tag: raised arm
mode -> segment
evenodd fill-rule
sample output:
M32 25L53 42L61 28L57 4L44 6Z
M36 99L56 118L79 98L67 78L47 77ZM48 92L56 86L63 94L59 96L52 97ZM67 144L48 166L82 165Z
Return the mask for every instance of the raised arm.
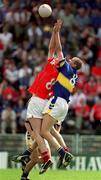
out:
M59 34L61 27L62 23L61 20L57 20L57 21L54 26L53 29L52 34L49 45L48 58L51 57L53 57L57 49L58 55L60 50L62 51L62 49L60 39L60 34Z
M60 37L60 31L62 23L63 22L59 19L58 21L57 19L57 23L58 29L57 34L55 36L56 50L57 57L60 59L64 58L62 50L62 47Z
M55 42L55 35L56 33L55 28L53 28L52 35L50 40L48 54L48 58L53 57L55 52L56 43Z

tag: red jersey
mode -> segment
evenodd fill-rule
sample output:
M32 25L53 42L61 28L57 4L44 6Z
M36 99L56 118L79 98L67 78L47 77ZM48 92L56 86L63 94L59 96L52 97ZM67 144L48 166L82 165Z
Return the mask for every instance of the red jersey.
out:
M90 95L95 96L97 93L97 83L95 82L94 84L88 83L85 84L84 88L84 92L88 95Z
M48 99L50 96L51 94L52 96L52 87L54 84L58 75L58 71L56 67L56 65L57 65L59 61L54 59L55 58L50 58L42 71L39 73L35 79L35 80L31 86L30 86L28 90L32 95L34 94L39 97L44 99Z
M94 116L96 120L101 120L101 105L99 104L95 104L93 107L94 112Z

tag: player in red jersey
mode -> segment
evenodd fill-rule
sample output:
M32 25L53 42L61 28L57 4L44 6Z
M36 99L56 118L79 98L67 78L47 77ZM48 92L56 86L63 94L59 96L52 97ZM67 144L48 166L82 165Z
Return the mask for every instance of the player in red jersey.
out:
M48 61L44 68L37 76L35 80L31 86L30 86L28 90L32 95L37 96L43 99L49 99L49 98L52 94L51 95L52 91L52 86L54 85L56 78L58 75L58 70L56 68L57 62L58 64L58 59L54 59L54 57L50 57L49 59L48 57ZM49 53L49 56L51 56L54 54Z
M41 153L41 157L43 158L44 164L46 164L46 170L52 164L50 155L45 144L44 139L40 136L40 132L42 121L42 113L46 103L47 103L48 100L47 99L49 98L52 91L52 86L54 83L58 75L58 72L56 66L57 66L59 62L58 59L55 59L53 58L55 50L55 38L58 38L57 32L55 31L55 27L54 30L52 34L52 37L50 41L48 57L48 61L42 72L38 74L34 83L30 86L29 91L30 92L32 93L32 96L28 104L27 113L26 127L27 129L29 125L31 129L30 134L33 140L35 140Z
M29 125L31 130L32 129L30 132L31 137L36 140L37 143L39 148L41 151L41 155L44 161L45 167L45 171L46 171L48 167L52 164L50 160L49 152L47 150L44 141L40 135L41 122L43 122L39 120L42 119L42 114L44 107L47 102L47 99L45 98L49 98L51 92L52 86L54 83L56 76L57 78L58 72L56 68L59 63L59 61L53 58L49 58L48 62L44 69L37 77L34 84L33 83L29 89L29 90L32 94L33 95L28 105L27 113L27 117L28 121L26 121L26 124L27 130ZM49 46L49 56L53 57L53 52L55 51L55 47L51 46ZM66 146L62 141L61 146L64 147L65 145L65 149L64 152L67 148ZM59 37L58 36L56 32L55 35L55 39ZM54 38L52 37L50 44L54 43L52 42ZM26 175L24 173L22 178ZM54 132L52 133L55 133L54 136L57 134ZM59 58L60 60L61 56L61 54ZM53 35L54 37L54 32Z

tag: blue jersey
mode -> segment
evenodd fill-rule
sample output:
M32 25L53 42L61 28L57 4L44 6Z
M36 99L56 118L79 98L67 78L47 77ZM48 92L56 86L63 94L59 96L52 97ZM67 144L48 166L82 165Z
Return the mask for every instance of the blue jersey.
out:
M75 86L77 82L77 78L78 78L76 69L72 68L70 64L66 61L64 61L63 65L57 70L59 70L59 74L56 80L56 83L54 85L54 96L58 97L62 97L63 98L67 101L69 101L69 98L71 94L72 93Z

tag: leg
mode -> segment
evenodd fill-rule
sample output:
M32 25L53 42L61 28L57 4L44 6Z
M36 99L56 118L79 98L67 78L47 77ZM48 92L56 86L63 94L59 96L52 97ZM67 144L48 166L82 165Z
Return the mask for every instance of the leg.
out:
M30 160L26 165L26 167L25 167L21 177L21 180L25 178L27 179L28 176L33 167L38 163L43 163L43 159L40 157L39 156L38 148L36 148L36 150L35 148L31 154L30 159Z
M48 150L44 140L40 135L41 124L38 125L37 122L37 118L35 121L32 121L32 119L28 119L30 126L31 130L30 131L31 138L36 141L36 142L41 153L42 159L43 157L44 164L44 168L41 169L40 174L44 173L52 164L51 159L50 161L51 157L50 154ZM39 124L41 122L39 121L38 121Z
M65 144L63 140L59 138L60 136L58 137L60 142L61 142L61 145L59 143L52 135L50 132L53 126L56 122L56 120L49 115L47 114L46 113L43 117L43 120L41 130L41 134L49 143L50 144L56 149L60 157L59 168L62 164L66 167L68 165L73 157L70 153L66 152L64 148ZM62 144L64 146L61 146Z
M57 150L61 147L59 143L57 141L52 135L50 132L52 128L55 123L56 120L51 117L50 115L46 114L43 116L43 120L41 130L41 134L43 137L44 138L48 141L50 145L51 145Z
M69 148L67 147L65 142L63 138L59 132L53 127L52 126L51 133L56 139L62 147L65 147L63 148L67 151L69 151Z
M22 166L22 171L25 167L27 162L28 163L30 160L30 156L34 149L35 150L37 146L37 145L36 141L34 141L32 140L30 135L31 131L31 129L29 123L25 123L25 124L27 130L25 138L26 140L26 145L28 148L21 154L14 156L13 155L12 161L17 162L15 163L20 162L21 162Z
M47 149L45 145L44 139L40 136L40 132L42 120L41 120L37 118L31 118L26 121L29 122L30 128L31 128L30 133L32 139L35 140L41 152L42 153L46 151Z
M2 120L1 123L1 133L4 134L6 133L5 128L6 130L6 120Z
M22 177L27 176L28 176L29 173L33 167L34 166L38 163L39 165L41 163L42 165L43 161L43 160L41 156L40 152L38 148L37 148L33 150L30 156L30 161L26 164L26 168L25 166L22 176ZM46 141L45 142L47 147L50 153L50 157L51 155L50 148ZM42 171L41 173L43 173Z
M15 120L12 120L11 123L11 129L13 134L16 134L16 124Z

